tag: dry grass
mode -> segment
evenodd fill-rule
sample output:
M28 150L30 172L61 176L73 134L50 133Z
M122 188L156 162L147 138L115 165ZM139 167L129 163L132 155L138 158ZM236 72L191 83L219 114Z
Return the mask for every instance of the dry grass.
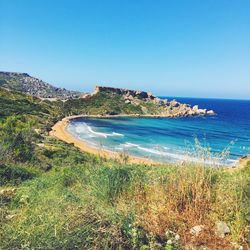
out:
M240 242L246 245L248 244L246 240L248 229L245 218L243 200L244 190L248 185L245 177L240 174L232 178L232 176L225 174L225 171L216 169L199 166L181 166L167 176L159 178L143 188L140 186L134 190L134 194L128 194L127 200L129 200L130 204L134 203L137 217L137 224L147 231L164 238L167 230L170 230L181 235L181 249L189 249L191 246L196 247L206 246L210 249L232 249L232 242ZM221 220L225 221L230 225L231 233L230 237L222 238L216 236L214 228L216 223ZM204 225L205 229L197 236L191 235L190 230L195 225ZM126 205L121 205L122 201L120 199L120 208L128 206Z
M8 214L17 214L12 220L4 222L0 247L7 249L112 249L199 249L205 245L208 249L233 249L231 242L236 242L248 248L249 216L249 169L229 172L215 168L194 165L178 166L151 166L120 164L116 162L106 161L89 161L80 164L52 170L39 177L24 183L18 187L16 197L6 206ZM227 223L231 231L224 239L215 235L214 226L219 220ZM180 235L180 240L174 245L167 245L169 238L165 235L168 230ZM191 235L190 230L195 225L202 225L206 228L197 236ZM27 202L24 203L20 201L27 196ZM69 154L69 159L65 158L65 163L73 156Z

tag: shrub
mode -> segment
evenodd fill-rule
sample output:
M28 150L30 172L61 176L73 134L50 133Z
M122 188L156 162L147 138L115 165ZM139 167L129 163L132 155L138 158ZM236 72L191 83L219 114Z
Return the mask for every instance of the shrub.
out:
M7 160L18 162L25 162L31 160L33 156L34 150L34 143L36 140L36 135L32 128L32 122L28 121L23 117L14 117L10 116L5 121L0 124L0 134L1 140L0 147L1 159L2 161Z
M33 172L32 171L20 166L12 166L0 165L0 186L1 186L9 184L17 185L26 180L34 178L37 175Z

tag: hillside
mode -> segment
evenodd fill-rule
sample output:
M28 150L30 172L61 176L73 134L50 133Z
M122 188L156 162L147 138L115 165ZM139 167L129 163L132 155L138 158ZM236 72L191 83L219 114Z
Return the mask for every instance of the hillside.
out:
M52 85L41 80L31 76L26 73L4 72L0 72L0 87L15 91L21 92L27 94L41 98L46 98L50 99L52 98L65 100L66 99L79 98L82 94L82 93L74 91L70 91L63 88L59 88L55 87Z
M104 115L122 115L126 114L131 115L131 114L138 115L147 115L167 117L194 116L201 115L213 115L214 111L200 108L196 105L192 107L190 105L181 103L175 100L170 101L168 100L161 100L149 92L124 89L107 87L97 86L92 94L84 94L79 92L69 91L61 88L57 88L36 78L32 77L25 73L0 72L0 87L6 89L30 95L41 99L56 100L61 100L65 101L65 104L61 104L62 112L65 114L81 114Z

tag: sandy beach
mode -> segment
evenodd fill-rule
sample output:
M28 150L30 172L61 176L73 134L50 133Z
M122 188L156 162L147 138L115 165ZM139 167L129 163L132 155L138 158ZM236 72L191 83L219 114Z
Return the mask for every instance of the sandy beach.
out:
M50 135L54 137L67 143L72 144L76 147L80 149L81 151L97 155L101 157L104 157L108 159L113 159L121 162L124 161L122 155L116 152L99 148L92 147L83 141L75 137L70 133L66 129L71 120L82 118L92 118L105 119L119 117L146 117L157 118L163 116L149 115L145 115L147 116L141 115L77 115L75 116L70 116L66 117L59 121L53 126L51 132L50 130ZM128 157L127 162L137 164L158 165L163 163L144 158L142 158L130 155L125 155ZM237 163L233 166L224 168L230 171L233 171L240 168L244 168L246 164L249 160L249 156L245 158L245 157L239 159Z
M89 146L88 144L83 142L83 141L76 138L68 132L66 128L71 120L76 119L82 117L103 118L110 118L115 116L102 116L82 115L78 115L80 116L72 116L66 117L59 121L53 126L51 132L50 130L50 135L54 137L67 143L72 144L76 147L80 149L81 151L97 155L108 159L112 159L117 160L122 162L123 161L121 156L119 153L106 150L100 148L100 149ZM133 156L129 155L128 157L128 161L129 163L140 164L145 164L149 165L162 164L151 160ZM124 117L124 115L118 115L120 116L116 116L117 117Z

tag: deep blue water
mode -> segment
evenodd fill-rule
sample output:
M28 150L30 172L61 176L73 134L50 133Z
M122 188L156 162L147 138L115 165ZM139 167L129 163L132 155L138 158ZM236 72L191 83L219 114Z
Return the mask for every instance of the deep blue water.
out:
M86 142L95 147L107 149L126 153L159 161L167 161L176 162L185 160L190 161L204 160L208 163L219 164L233 164L235 160L244 155L250 154L250 100L244 100L205 99L189 98L174 98L178 101L194 105L198 104L200 108L213 109L217 114L216 116L177 118L124 118L102 119L80 119L72 121L68 127L68 131L78 138Z

